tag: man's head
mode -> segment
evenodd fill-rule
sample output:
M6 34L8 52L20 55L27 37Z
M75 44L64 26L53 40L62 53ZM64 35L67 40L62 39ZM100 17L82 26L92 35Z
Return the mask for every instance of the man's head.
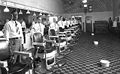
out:
M16 9L11 12L12 18L12 20L17 20L18 18L18 13Z

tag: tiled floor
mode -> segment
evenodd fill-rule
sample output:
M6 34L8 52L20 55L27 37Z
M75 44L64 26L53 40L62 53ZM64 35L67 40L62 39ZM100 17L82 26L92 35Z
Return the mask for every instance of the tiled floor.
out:
M74 47L74 48L73 52L69 54L66 57L65 55L65 59L67 62L63 67L56 70L55 74L120 74L120 39L119 39L116 37L110 34L101 34L93 36L92 36L89 34L82 34L80 37L80 38L78 42ZM101 59L109 60L110 62L110 67L107 68L103 67L100 66L99 63ZM93 42L95 40L99 41L99 45L97 46L94 45Z
M55 73L52 74L120 74L120 39L119 39L116 37L110 34L103 34L92 36L90 34L82 33L80 36L80 38L78 42L73 48L73 52L69 53L71 54L66 55L64 59L67 61L65 65L63 67L56 69ZM105 67L101 67L99 63L101 59L109 60L110 62L110 67L106 68ZM99 43L98 47L97 45L96 47L93 43L94 40L97 40ZM23 73L18 73L21 74L25 74Z

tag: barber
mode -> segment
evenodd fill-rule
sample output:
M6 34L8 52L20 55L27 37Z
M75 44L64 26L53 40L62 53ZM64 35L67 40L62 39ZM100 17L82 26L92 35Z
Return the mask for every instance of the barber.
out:
M18 14L17 10L13 10L11 13L12 17L10 21L6 23L4 27L5 31L4 35L7 40L9 41L9 45L11 54L13 54L13 51L22 51L22 45L24 41L23 40L23 36L22 32L23 34L21 24L17 21L18 19ZM12 63L9 59L8 64L10 66L11 66L18 62L20 63L21 62L21 58L19 58L19 60L17 55L13 55L13 58Z

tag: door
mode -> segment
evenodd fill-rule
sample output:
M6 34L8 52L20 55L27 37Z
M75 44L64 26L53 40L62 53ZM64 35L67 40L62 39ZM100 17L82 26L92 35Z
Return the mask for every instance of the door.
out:
M92 31L92 16L86 16L85 23L86 21L86 32L87 32L91 33Z

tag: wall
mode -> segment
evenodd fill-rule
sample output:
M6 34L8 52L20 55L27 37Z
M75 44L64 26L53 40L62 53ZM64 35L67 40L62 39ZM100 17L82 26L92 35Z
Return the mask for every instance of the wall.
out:
M104 12L96 12L88 13L85 15L84 13L80 13L68 14L63 14L64 17L68 17L68 18L72 16L82 16L82 20L84 23L85 19L85 16L92 16L92 23L96 22L94 21L99 21L104 20L108 21L108 18L111 17L113 18L113 12L111 11L106 11ZM92 33L94 30L94 26L92 24ZM84 31L86 31L86 24L84 27Z
M1 30L1 26L5 24L5 20L8 19L10 20L11 18L11 13L9 13L14 9L9 7L10 12L4 12L3 11L5 7L4 6L0 6L0 21L2 21L2 23L0 25L1 25L0 28ZM33 13L35 12L31 12L31 14L29 15L26 14L26 10L22 10L23 14L21 15L19 15L19 19L22 18L24 19L27 25L28 28L29 26L30 28L31 24L33 17ZM39 13L35 13L38 15L39 15Z
M28 6L30 6L41 9L41 10L50 12L57 13L58 14L59 12L59 14L63 12L63 9L61 0L9 0L7 1L14 2Z
M63 13L62 3L61 0L6 0L8 1L17 3L32 7L39 8L44 12L44 11L51 12L55 14L59 14L58 15ZM11 17L10 13L5 13L4 14L3 9L6 7L0 6L0 20L2 20L2 24L4 24L4 20L8 18L10 19ZM29 23L33 18L32 16L33 12L32 12L30 16L28 16L25 14L22 16L26 18ZM5 0L0 0L0 5L3 3L1 2ZM11 6L13 6L12 4ZM10 10L11 12L11 9Z
M87 13L86 16L92 16L92 21L95 22L93 21L104 20L108 20L109 17L113 17L113 12L111 11L107 11L103 12L97 12ZM63 14L64 17L79 16L82 16L82 20L84 21L85 15L84 13L73 13L71 14Z
M10 19L11 17L10 13L4 13L3 11L5 7L0 6L0 19L2 22L1 26L2 25L4 25L6 19Z
M120 0L113 0L113 15L114 17L119 16L120 16Z

